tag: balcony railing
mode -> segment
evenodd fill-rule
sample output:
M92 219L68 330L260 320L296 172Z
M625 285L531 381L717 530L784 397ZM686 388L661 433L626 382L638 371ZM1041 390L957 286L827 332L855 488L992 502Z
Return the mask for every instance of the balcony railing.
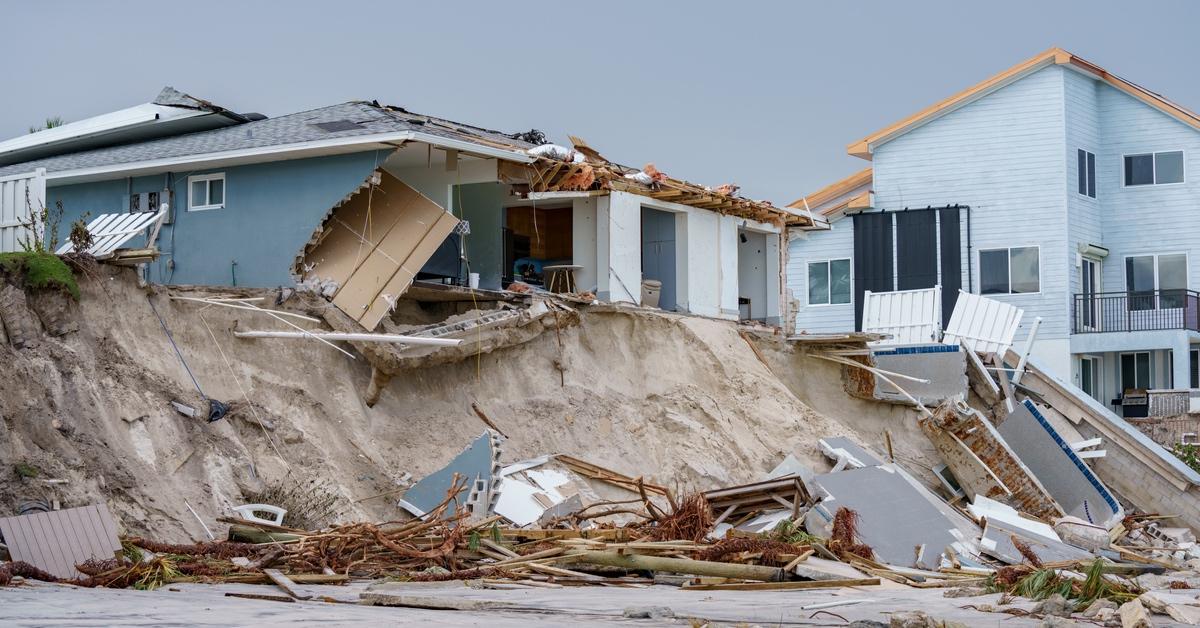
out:
M1075 334L1161 330L1189 330L1200 331L1200 292L1189 290L1157 290L1153 291L1092 293L1075 294L1073 298L1072 317L1072 329Z

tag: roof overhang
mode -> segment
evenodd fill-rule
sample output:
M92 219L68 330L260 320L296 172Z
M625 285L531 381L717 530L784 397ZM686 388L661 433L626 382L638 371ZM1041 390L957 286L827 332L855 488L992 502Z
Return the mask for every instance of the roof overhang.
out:
M238 150L217 152L53 172L46 173L48 185L63 185L91 181L147 175L180 170L184 167L194 170L241 165L245 164L343 154L376 149L391 149L407 142L417 142L478 157L499 159L520 163L530 163L535 159L521 151L512 151L417 131L399 132L356 136Z
M1153 92L1112 74L1100 67L1060 48L1052 48L929 107L847 146L847 153L870 161L876 148L906 133L941 117L1043 68L1057 65L1085 73L1167 114L1200 131L1200 116L1193 112Z
M215 129L240 123L241 122L222 113L148 103L35 132L0 142L0 165L14 164L37 159L50 155L87 150L105 145L143 141L160 137Z

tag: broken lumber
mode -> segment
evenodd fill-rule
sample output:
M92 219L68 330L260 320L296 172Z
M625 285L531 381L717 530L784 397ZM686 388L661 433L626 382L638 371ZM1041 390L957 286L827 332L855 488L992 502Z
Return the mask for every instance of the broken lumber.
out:
M684 590L787 590L833 588L864 586L876 586L881 584L881 580L877 578L865 578L863 579L851 579L808 581L774 582L709 584L688 585L683 587Z
M782 581L785 576L784 570L776 567L738 564L644 555L623 555L612 552L601 552L589 551L578 555L578 562L622 568L719 577L770 582Z
M307 600L312 598L312 595L302 594L295 590L296 583L278 569L269 568L263 569L263 573L277 586L293 598L301 600Z
M242 338L269 338L292 339L310 338L339 341L393 343L412 345L443 346L457 346L463 342L459 339L435 338L390 334L308 331L275 331L251 330L249 331L235 331L234 336Z

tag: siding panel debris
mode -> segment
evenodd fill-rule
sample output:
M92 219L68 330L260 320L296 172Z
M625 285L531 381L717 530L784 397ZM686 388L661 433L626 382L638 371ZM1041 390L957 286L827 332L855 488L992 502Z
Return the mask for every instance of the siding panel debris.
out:
M74 567L91 559L109 559L122 549L116 525L105 505L97 504L77 508L0 518L0 533L8 547L12 560L23 561L58 577L68 579L80 578L85 576Z

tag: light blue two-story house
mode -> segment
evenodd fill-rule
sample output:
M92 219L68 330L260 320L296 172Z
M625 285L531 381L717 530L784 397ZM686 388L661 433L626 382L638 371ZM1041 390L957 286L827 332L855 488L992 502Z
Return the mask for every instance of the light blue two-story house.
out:
M942 286L944 325L960 289L1019 306L1025 313L1017 338L1020 345L1034 320L1042 319L1033 354L1047 366L1117 412L1136 417L1149 406L1128 405L1134 390L1156 390L1165 415L1187 407L1188 390L1200 389L1200 149L1200 116L1063 49L1053 48L848 146L848 153L872 162L871 167L793 203L829 218L829 230L793 230L788 247L787 275L796 332L846 331L860 324L862 293Z

